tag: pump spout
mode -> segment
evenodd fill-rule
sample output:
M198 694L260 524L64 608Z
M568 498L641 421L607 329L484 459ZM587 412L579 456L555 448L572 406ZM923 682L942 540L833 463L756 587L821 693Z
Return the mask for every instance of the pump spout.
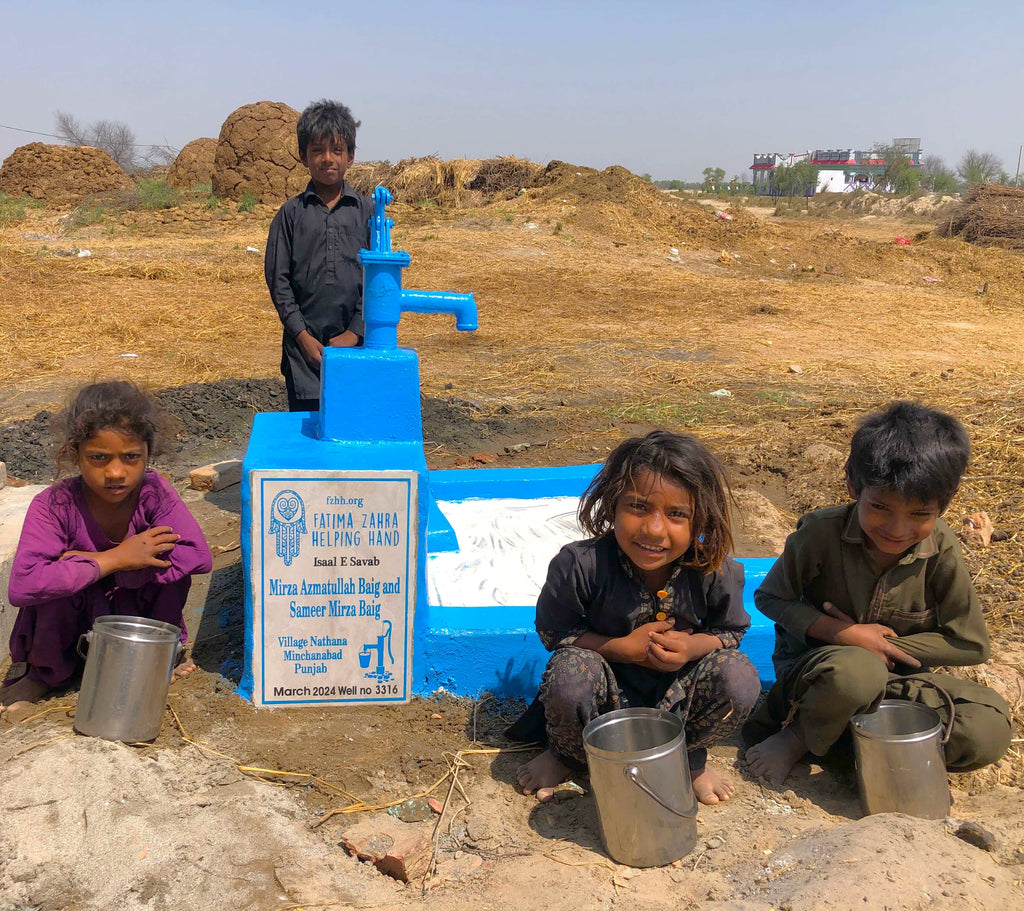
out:
M478 328L477 311L473 293L438 292L404 289L401 292L401 302L400 309L405 312L430 313L448 313L456 316L456 328L460 331L474 331Z

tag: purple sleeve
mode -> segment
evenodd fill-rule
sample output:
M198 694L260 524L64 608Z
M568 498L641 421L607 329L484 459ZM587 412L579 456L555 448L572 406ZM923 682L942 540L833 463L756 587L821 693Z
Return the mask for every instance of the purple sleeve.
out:
M55 508L51 488L36 496L29 505L13 563L8 588L8 599L13 606L28 607L76 594L96 582L99 577L99 567L90 559L77 556L61 559L61 554L68 549L76 549L74 529L69 527L75 516L67 509Z
M164 584L178 581L190 575L209 573L212 568L212 557L204 536L197 522L175 489L157 473L150 471L144 483L131 533L137 534L147 529L159 526L169 526L180 538L169 555L170 567L163 569L152 567L114 573L117 584L125 588L137 588L152 582Z

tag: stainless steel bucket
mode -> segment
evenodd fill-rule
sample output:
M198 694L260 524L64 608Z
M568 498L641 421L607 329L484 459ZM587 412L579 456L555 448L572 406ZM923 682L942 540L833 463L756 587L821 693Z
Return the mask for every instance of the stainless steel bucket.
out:
M636 867L648 867L668 864L683 857L693 849L697 838L697 802L692 789L682 722L678 717L666 711L648 708L628 708L610 712L592 720L584 728L583 737L592 788L596 801L602 839L608 854L616 862Z
M172 624L139 617L109 615L96 618L92 630L80 637L78 647L86 662L74 720L74 729L79 733L104 739L131 742L150 742L158 736L180 640L180 629ZM84 642L88 642L87 656L83 649Z
M943 747L951 732L953 720L953 703L947 693L940 691L948 701L950 713L949 725L944 733L938 712L924 704L898 699L887 699L880 702L876 711L854 715L851 722L860 795L865 814L897 812L928 819L940 819L948 815L951 804Z

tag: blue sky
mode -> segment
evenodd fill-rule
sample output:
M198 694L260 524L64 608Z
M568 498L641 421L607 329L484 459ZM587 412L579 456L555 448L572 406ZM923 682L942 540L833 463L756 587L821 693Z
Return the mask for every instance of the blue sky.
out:
M555 158L600 169L615 164L659 178L695 179L708 165L746 176L754 152L796 152L818 147L867 147L897 137L921 137L924 153L942 156L953 167L967 149L994 153L1013 176L1024 129L1024 3L1014 2L748 2L563 2L556 0L335 3L171 0L165 3L0 0L0 159L27 141L57 141L10 128L53 133L55 110L69 112L83 124L102 119L126 122L141 143L167 143L178 148L197 136L217 136L224 119L239 106L261 100L282 101L297 109L322 96L345 101L361 121L356 158L375 161L433 154L445 158L517 155L543 163Z

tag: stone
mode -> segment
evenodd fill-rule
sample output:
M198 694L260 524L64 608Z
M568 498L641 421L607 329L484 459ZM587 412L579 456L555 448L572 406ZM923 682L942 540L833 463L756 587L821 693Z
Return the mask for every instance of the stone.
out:
M954 835L969 844L988 852L994 851L997 845L997 840L993 833L979 824L971 821L964 821L953 831Z
M241 482L242 461L235 459L213 463L190 471L190 486L196 490L215 492Z

